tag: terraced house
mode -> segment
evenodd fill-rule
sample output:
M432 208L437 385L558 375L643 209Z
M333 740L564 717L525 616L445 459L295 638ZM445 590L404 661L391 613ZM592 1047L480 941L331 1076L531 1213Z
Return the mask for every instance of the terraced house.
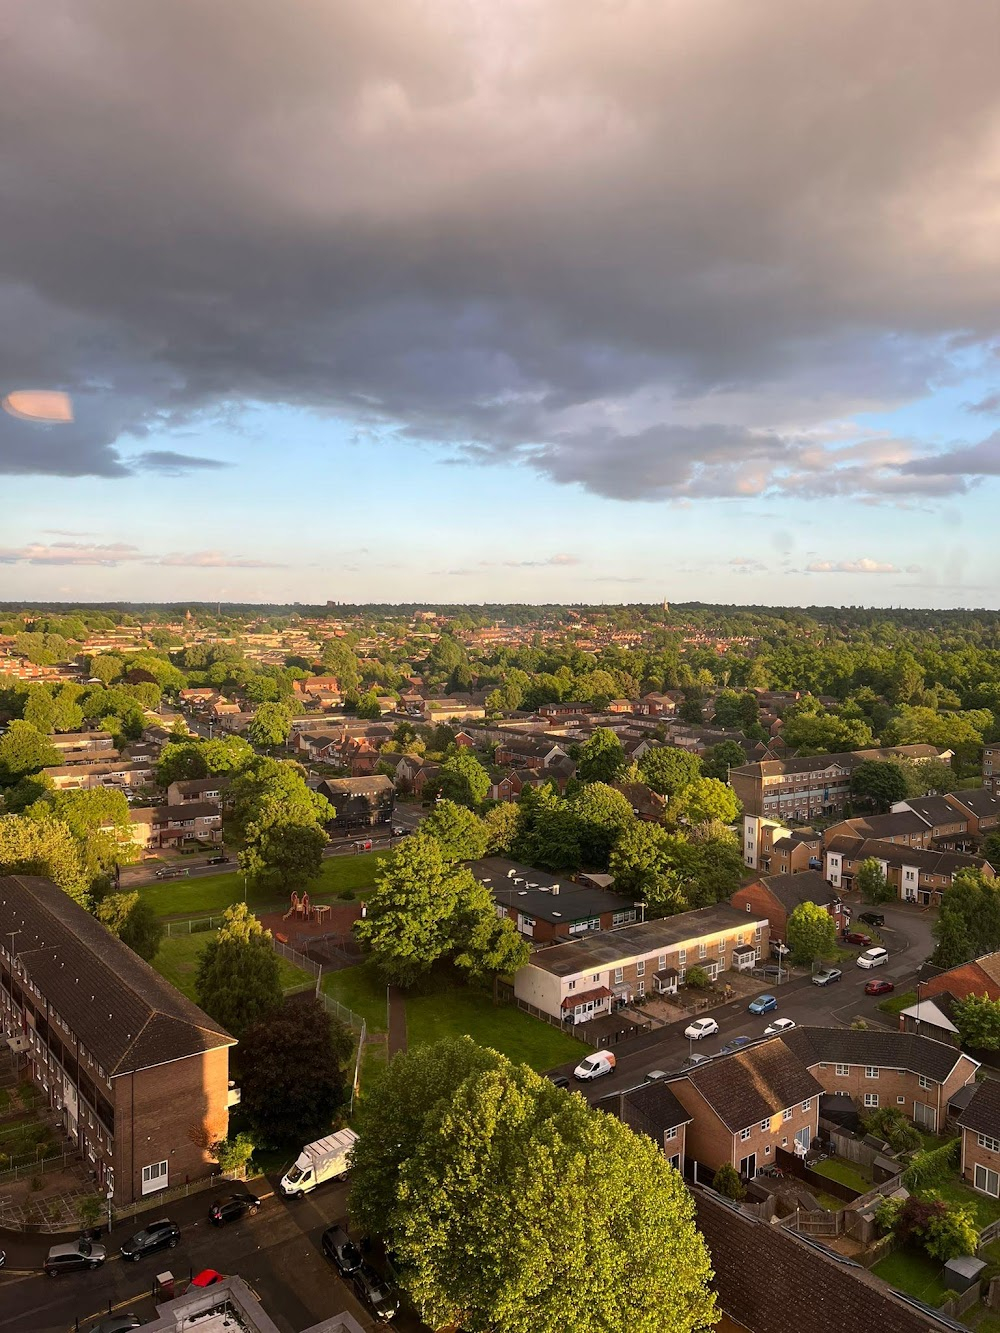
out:
M229 1085L229 1051L234 1039L51 882L34 876L0 877L0 1019L7 1048L42 1091L99 1190L120 1205L212 1173L209 1144L227 1136L229 1109L239 1096Z

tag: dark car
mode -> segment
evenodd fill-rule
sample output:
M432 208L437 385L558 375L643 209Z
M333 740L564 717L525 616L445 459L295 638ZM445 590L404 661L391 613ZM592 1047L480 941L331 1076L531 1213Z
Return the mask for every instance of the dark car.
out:
M895 988L893 982L881 979L868 981L863 988L866 995L877 996L886 994L892 992Z
M749 1036L741 1035L733 1038L722 1047L719 1053L725 1055L738 1051L752 1044L753 1039Z
M144 1321L133 1312L113 1315L105 1318L92 1326L90 1333L128 1333L132 1330L141 1327Z
M554 1086L568 1090L571 1086L571 1080L565 1075L556 1073L558 1074L549 1074L545 1076Z
M352 1273L352 1280L355 1292L359 1299L371 1309L378 1320L382 1322L389 1322L399 1310L399 1296L394 1286L388 1279L384 1278L368 1263L363 1263Z
M362 1266L363 1258L361 1251L342 1227L334 1226L324 1231L321 1241L322 1250L334 1263L342 1277L349 1277Z
M857 931L850 931L844 933L843 939L848 943L868 947L871 943L871 937L863 932Z
M73 1242L56 1245L51 1247L43 1264L44 1271L49 1275L55 1277L63 1273L100 1267L106 1260L106 1247L81 1238Z
M150 1223L124 1243L121 1248L122 1259L133 1261L137 1261L145 1256L167 1248L175 1248L180 1238L180 1228L169 1219L160 1219Z
M885 919L883 914L869 911L859 914L858 920L876 928L884 927Z
M227 864L231 858L227 855L221 854L207 858L205 864L210 865Z
M209 1219L215 1226L238 1220L247 1214L254 1216L261 1206L261 1200L255 1195L248 1193L237 1193L215 1200L210 1207Z
M155 872L156 878L161 879L168 879L188 876L190 873L189 867L162 867Z

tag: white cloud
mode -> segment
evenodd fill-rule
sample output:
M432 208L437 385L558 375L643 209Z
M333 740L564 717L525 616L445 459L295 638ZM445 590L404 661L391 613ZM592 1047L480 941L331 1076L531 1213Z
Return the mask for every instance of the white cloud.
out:
M810 573L865 574L898 574L903 571L893 563L876 561L866 557L860 559L835 561L827 560L812 562L806 566L806 571ZM908 566L908 572L919 572L919 566Z

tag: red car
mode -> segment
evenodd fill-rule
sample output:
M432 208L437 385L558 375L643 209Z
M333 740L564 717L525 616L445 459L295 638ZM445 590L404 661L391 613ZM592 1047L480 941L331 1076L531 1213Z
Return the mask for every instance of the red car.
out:
M864 987L864 993L867 995L878 996L886 994L894 990L894 985L891 981L879 979L880 980L871 980L866 983Z
M194 1276L191 1281L191 1286L198 1287L206 1287L214 1285L224 1280L224 1275L213 1269L206 1269Z
M844 938L847 943L862 946L869 946L871 943L871 937L861 932L853 931L845 934Z

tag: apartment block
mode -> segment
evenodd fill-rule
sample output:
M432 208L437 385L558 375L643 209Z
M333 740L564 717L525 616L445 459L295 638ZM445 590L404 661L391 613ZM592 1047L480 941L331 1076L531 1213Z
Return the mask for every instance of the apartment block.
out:
M862 861L873 858L878 861L888 881L896 890L900 900L926 906L937 905L956 874L965 869L979 869L988 878L994 878L994 868L980 856L912 847L849 835L839 834L829 839L825 851L825 876L833 888L846 893L853 888L855 874Z
M570 939L596 931L607 931L635 923L640 919L641 909L634 901L593 885L579 883L501 858L485 858L468 864L473 875L491 891L498 916L510 919L524 938L541 944Z

